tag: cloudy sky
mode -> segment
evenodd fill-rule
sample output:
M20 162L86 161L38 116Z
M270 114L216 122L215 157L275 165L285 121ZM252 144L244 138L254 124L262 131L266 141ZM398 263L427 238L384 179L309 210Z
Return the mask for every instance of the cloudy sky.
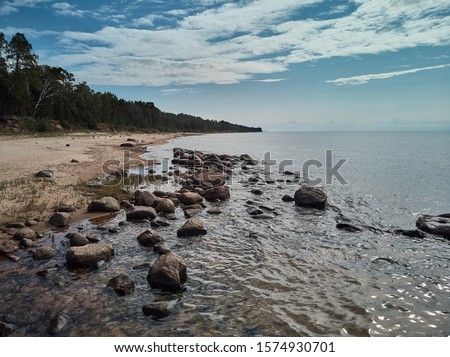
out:
M8 38L16 32L23 32L32 44L42 63L64 67L75 75L77 81L86 81L95 90L112 92L125 99L152 101L162 110L178 113L183 112L208 118L260 126L269 131L278 130L450 130L450 0L249 0L237 1L215 0L91 0L87 1L17 0L0 0L0 29Z

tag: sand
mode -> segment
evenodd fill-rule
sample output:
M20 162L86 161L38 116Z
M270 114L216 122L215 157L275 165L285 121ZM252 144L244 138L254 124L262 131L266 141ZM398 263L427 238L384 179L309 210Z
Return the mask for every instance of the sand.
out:
M77 210L73 215L74 219L79 215L85 213L87 205L92 198L81 194L80 187L84 183L94 178L105 176L103 164L109 160L119 160L122 167L124 160L124 151L129 150L133 157L137 158L145 151L147 146L159 145L184 134L179 133L151 134L115 134L93 133L89 134L70 134L58 136L44 137L33 136L29 137L0 137L0 225L11 222L24 222L28 219L38 220L39 224L32 228L39 232L49 227L46 222L57 205L64 204L76 205ZM35 178L35 174L40 170L52 170L55 175L50 179ZM124 149L119 146L129 138L137 139L138 143L135 148ZM0 234L0 239L4 238L11 231L7 230Z

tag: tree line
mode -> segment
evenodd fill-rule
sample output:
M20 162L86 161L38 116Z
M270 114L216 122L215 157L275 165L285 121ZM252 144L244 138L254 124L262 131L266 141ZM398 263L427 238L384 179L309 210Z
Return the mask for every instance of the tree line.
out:
M32 52L32 45L28 41L23 33L15 33L8 42L4 34L0 31L0 123L21 120L25 122L27 130L34 131L49 131L58 128L68 130L138 130L151 132L160 131L215 132L259 132L262 128L250 127L222 121L212 120L186 114L175 114L162 111L157 108L153 102L133 101L126 101L109 92L102 93L92 90L86 82L75 83L75 76L62 68L39 64L37 55Z

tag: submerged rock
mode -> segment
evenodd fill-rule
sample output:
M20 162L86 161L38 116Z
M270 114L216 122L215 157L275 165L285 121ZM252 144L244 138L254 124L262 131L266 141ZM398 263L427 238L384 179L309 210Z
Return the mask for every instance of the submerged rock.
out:
M112 244L90 244L80 247L72 247L67 251L66 255L66 259L69 266L82 266L87 267L96 266L101 261L110 260L114 254L114 250Z
M293 197L289 195L285 195L282 197L282 201L287 202L291 202L295 201L294 197Z
M338 223L337 225L336 223L336 228L343 230L345 230L349 232L358 232L362 231L361 229L353 225L345 223Z
M92 201L89 205L88 208L88 212L116 212L120 210L120 205L118 201L114 198L112 197L104 197L100 199Z
M198 219L191 219L187 221L186 221L184 225L180 228L177 231L177 236L180 237L186 237L203 235L207 234L207 233L206 229L205 229L202 221Z
M187 281L187 267L185 261L176 254L172 252L160 256L155 262L150 269L147 278L148 282L152 288L160 288L167 291L171 291L175 292L181 290L182 286Z
M450 239L450 214L443 214L438 216L425 215L418 218L416 222L416 226L421 230L428 233L441 236L447 239Z
M208 201L213 201L217 200L224 201L230 199L230 192L229 187L225 186L218 186L212 188L205 191L204 198Z
M13 333L17 326L0 321L0 337L6 337Z
M153 248L155 252L159 254L160 255L166 254L170 252L171 250L167 242L163 241L162 242L156 243Z
M304 186L295 192L294 198L296 206L314 208L324 210L327 201L327 197L325 193L320 189L315 187L308 186Z
M34 260L46 260L52 258L56 251L55 248L54 248L50 246L43 246L45 247L41 247L33 251L32 254Z
M399 229L395 230L396 235L397 234L401 234L401 235L413 238L424 238L425 236L425 234L421 231L416 229L414 230L406 230Z
M143 246L147 247L151 247L160 242L164 241L164 239L155 231L151 229L147 229L147 230L140 234L137 238L138 242Z
M213 215L217 215L222 213L222 210L218 207L213 207L209 209L208 208L207 213Z
M107 286L113 288L118 295L123 296L129 295L133 293L135 289L135 281L129 276L125 274L119 274L119 275L113 278L109 281Z
M69 320L67 316L58 314L58 315L54 317L50 320L50 324L48 328L47 329L48 334L53 336L58 334L68 323Z
M248 209L246 210L248 214L253 216L258 215L260 215L264 213L262 210L257 207L248 207L250 208L246 208Z
M146 304L142 309L144 315L149 316L150 316L155 319L160 319L166 317L170 315L172 311L168 302L164 301L158 301L150 304Z

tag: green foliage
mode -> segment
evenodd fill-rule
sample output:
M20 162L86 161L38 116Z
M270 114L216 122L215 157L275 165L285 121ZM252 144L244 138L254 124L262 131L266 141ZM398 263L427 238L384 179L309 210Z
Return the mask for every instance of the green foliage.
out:
M75 79L73 75L62 68L37 64L38 57L32 53L32 46L27 40L24 34L16 33L8 43L4 35L0 31L0 117L30 117L26 130L44 132L55 130L53 122L58 123L64 130L138 130L148 132L163 132L174 131L197 132L259 132L262 128L253 128L221 121L207 120L183 113L175 114L160 111L153 102L133 101L127 101L120 99L112 93L102 93L93 91L86 82L75 84Z

